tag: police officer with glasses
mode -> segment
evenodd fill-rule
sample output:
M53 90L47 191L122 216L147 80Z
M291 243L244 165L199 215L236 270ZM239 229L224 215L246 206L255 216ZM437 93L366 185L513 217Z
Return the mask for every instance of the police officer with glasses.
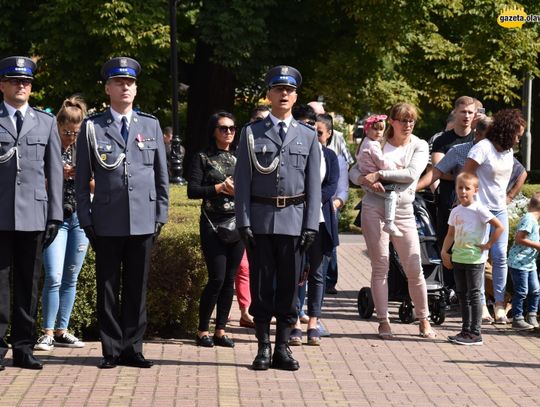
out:
M290 328L297 318L296 302L298 285L302 269L302 254L314 242L319 226L319 215L321 203L320 152L317 136L314 128L298 122L292 117L291 110L297 99L297 88L301 85L302 79L300 72L293 67L282 65L270 69L266 75L267 97L271 102L271 114L263 120L248 124L242 131L238 149L237 162L234 175L236 190L235 200L237 225L247 249L250 267L250 288L252 300L249 310L255 321L258 353L251 367L255 370L266 370L271 367L284 370L296 370L300 368L288 347ZM277 321L274 353L271 352L270 335L270 322L273 315Z
M11 299L13 304L11 332L11 343L13 351L13 366L28 369L42 369L42 362L33 356L36 330L35 323L37 310L38 286L42 264L42 252L54 239L63 220L62 199L63 176L60 143L56 120L53 115L29 106L28 102L31 92L36 65L30 58L18 56L4 58L0 62L0 89L4 100L0 107L0 318L0 370L4 370L3 360L9 348L4 338L9 322ZM12 280L13 292L10 298L10 273Z

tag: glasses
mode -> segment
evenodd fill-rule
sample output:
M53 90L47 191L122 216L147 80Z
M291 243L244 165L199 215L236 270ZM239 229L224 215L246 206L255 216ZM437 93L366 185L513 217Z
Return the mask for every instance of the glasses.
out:
M417 120L412 119L399 119L401 120L396 120L403 125L409 125L407 124L414 125L416 121Z
M23 85L24 87L29 86L32 82L32 80L31 79L11 78L9 79L4 79L3 82L6 82L14 86L18 86Z
M235 133L237 129L236 126L230 126L220 125L215 127L222 133L225 134L228 132Z
M78 131L72 131L65 129L67 130L63 130L62 134L67 137L76 137L78 135Z
M288 86L274 86L276 87L272 87L271 90L280 93L286 92L287 94L291 94L297 91L296 90L296 89L292 87Z

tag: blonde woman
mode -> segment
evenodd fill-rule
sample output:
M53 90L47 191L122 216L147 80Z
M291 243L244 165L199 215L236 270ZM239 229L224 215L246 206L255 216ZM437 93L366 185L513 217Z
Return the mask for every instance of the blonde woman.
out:
M43 334L36 343L35 349L47 351L52 349L55 345L60 346L77 348L84 347L84 343L67 331L69 322L75 299L78 275L82 267L89 242L80 226L76 211L75 192L75 178L76 174L75 161L75 143L82 122L86 114L86 105L82 99L76 96L72 96L64 101L62 106L57 115L58 128L61 144L64 180L64 197L63 201L64 219L57 236L53 243L45 249L43 254L45 277L42 296L43 320Z

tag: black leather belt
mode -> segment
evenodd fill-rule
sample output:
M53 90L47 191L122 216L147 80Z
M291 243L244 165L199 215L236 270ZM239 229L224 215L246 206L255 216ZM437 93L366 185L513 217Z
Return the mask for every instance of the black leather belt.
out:
M305 194L293 196L288 197L288 196L269 197L251 196L251 201L253 202L272 205L278 208L286 207L292 205L296 205L301 204L305 202Z

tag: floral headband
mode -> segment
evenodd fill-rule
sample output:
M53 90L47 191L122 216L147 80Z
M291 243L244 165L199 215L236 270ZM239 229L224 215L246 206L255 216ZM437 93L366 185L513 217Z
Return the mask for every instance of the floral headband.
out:
M385 121L387 119L387 115L372 115L365 119L364 122L364 133L368 134L367 133L367 131L372 127L374 123Z

